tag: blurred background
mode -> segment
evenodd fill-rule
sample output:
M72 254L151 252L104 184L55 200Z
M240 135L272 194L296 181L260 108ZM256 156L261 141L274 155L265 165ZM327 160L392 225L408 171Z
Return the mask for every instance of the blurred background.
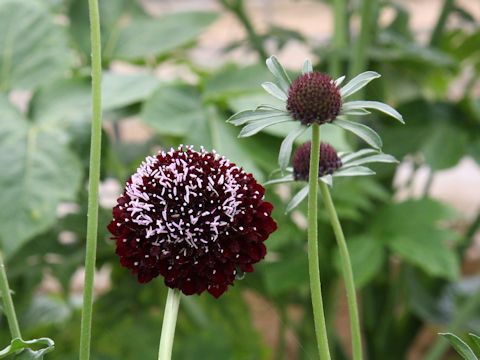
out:
M358 290L367 359L457 359L436 333L443 331L480 334L480 189L480 2L472 0L327 0L100 0L103 55L103 101L104 119L101 200L92 346L92 360L156 359L166 291L162 277L142 286L120 265L106 227L111 218L111 209L125 182L147 154L182 143L213 148L265 181L275 169L279 145L289 129L273 126L248 139L237 139L238 130L224 121L234 113L274 101L259 85L274 78L265 67L265 58L275 53L294 79L307 56L313 61L314 69L349 79L367 69L383 75L365 89L363 99L383 101L400 110L407 124L403 126L376 113L363 120L378 131L384 141L384 151L397 157L402 164L376 166L376 177L337 180L332 192L350 249ZM77 355L82 297L90 126L90 63L88 10L86 0L1 0L0 9L0 246L7 259L7 270L24 338L47 336L55 340L56 349L48 359L74 359ZM173 359L273 359L277 360L316 359L306 256L306 203L287 216L284 211L297 185L279 185L267 189L267 199L275 205L274 217L281 229L268 238L266 259L218 300L207 294L182 298L174 347ZM333 358L350 359L349 322L337 251L326 212L319 209L321 276ZM324 132L337 150L352 151L366 146L340 130ZM10 342L6 318L0 316L0 349Z

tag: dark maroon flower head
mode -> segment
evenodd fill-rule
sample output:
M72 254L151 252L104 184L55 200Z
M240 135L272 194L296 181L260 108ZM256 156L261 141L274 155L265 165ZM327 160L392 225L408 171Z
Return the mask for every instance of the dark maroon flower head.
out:
M167 286L180 289L186 295L199 294L206 290L218 298L233 282L238 271L253 272L253 265L265 257L266 249L263 243L278 226L270 215L274 207L268 202L263 201L264 189L252 176L225 158L203 150L197 152L192 147L180 148L166 152L161 152L155 157L148 157L126 183L126 187L113 210L113 220L107 227L114 236L121 264L137 274L139 283L146 283L161 273Z
M296 150L293 157L293 175L295 180L300 181L308 181L309 177L310 158L311 150L311 141L305 143ZM319 167L318 176L321 177L328 174L332 174L334 171L342 166L341 160L332 146L322 142L320 145Z
M291 113L292 117L305 125L309 125L313 123L323 124L327 122L332 122L338 115L341 109L342 103L340 92L333 79L329 76L323 73L315 72L311 72L298 77L290 86L287 102L287 108Z

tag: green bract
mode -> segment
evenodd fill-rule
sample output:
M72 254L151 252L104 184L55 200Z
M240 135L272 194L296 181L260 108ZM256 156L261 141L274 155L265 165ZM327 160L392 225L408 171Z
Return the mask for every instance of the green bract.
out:
M286 108L291 81L287 73L275 56L271 56L266 62L268 68L274 76L277 83L266 82L261 85L268 93L283 102L283 107L277 108L267 105L260 105L254 110L248 110L239 112L230 117L227 121L236 126L244 125L238 137L247 137L257 133L269 126L281 123L292 122L297 122ZM339 115L330 123L354 134L363 140L370 146L378 151L382 149L382 141L379 135L371 128L363 124L346 119L355 115L361 116L371 114L367 109L374 109L382 112L404 123L402 115L389 105L375 101L344 101L350 96L360 90L371 81L381 76L377 73L372 71L366 71L355 77L339 89L342 100L342 105ZM294 141L309 127L299 123L298 128L294 129L286 136L281 145L278 158L278 162L281 170L285 171L289 163ZM313 69L311 61L307 58L302 67L302 74L311 73ZM345 78L343 75L334 82L339 87ZM352 169L347 173L356 173Z

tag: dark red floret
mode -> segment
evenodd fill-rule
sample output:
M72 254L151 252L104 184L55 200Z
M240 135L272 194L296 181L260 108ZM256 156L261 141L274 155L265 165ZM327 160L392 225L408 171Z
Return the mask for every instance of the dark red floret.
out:
M308 181L309 177L311 146L311 141L305 143L296 150L293 157L293 171L294 179L298 181ZM342 166L341 160L332 146L322 142L320 145L319 167L318 176L321 177L328 174L332 174L334 171Z
M199 294L206 290L217 298L233 283L238 269L244 272L253 272L252 265L263 259L266 253L264 242L277 226L271 215L273 207L269 202L263 201L264 189L252 176L225 158L203 150L197 152L191 147L181 148L160 153L155 157L148 157L126 183L126 187L113 210L113 219L108 226L109 231L113 234L121 264L131 270L140 283L146 283L159 275L163 275L166 286L179 289L186 295Z
M341 96L339 90L334 81L331 77L323 73L315 72L310 72L299 77L291 84L287 101L287 110L289 110L293 118L300 121L305 125L309 125L313 123L322 124L333 121L339 114L342 104Z

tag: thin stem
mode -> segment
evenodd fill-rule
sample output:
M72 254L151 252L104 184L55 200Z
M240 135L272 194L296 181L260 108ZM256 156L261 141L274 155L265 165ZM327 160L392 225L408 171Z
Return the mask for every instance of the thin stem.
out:
M333 4L334 20L334 30L332 46L334 54L331 58L330 63L330 67L329 71L331 76L337 78L343 74L342 68L341 57L339 53L342 50L347 46L347 31L346 33L347 25L346 16L347 12L345 0L334 0Z
M318 252L318 221L317 216L318 178L320 143L320 132L318 124L312 124L312 130L311 153L310 159L309 180L308 207L308 250L309 272L311 293L315 330L319 355L321 360L330 360L330 354L325 319L321 289Z
M354 280L352 268L347 246L341 225L338 218L327 184L320 181L320 186L321 194L331 222L340 251L342 266L342 270L345 282L350 318L353 352L353 360L360 360L363 358L362 349L362 343L358 310Z
M458 309L459 309L451 325L448 329L448 331L453 333L458 332L469 318L476 314L480 305L480 291L477 292L468 297ZM424 360L437 360L442 359L444 354L449 347L449 343L442 337L438 337L435 343L424 358Z
M161 335L159 350L158 360L170 360L171 356L175 330L180 299L181 294L178 289L170 289L169 287L164 313Z
M454 0L445 0L444 3L443 7L431 36L430 43L430 47L434 47L438 46L441 39L443 35L443 32L445 27L446 21L450 12L452 11L454 4Z
M8 323L12 339L21 338L21 334L16 315L11 295L5 268L3 257L0 250L0 294L3 300L4 306L4 312L7 318Z
M88 360L90 356L90 347L92 316L94 275L96 256L97 239L98 217L98 190L100 171L101 149L101 46L99 13L97 0L89 0L90 25L91 37L92 63L92 114L91 141L89 173L89 187L88 210L85 270L83 305L81 323L80 346L80 360Z
M220 1L224 7L234 13L235 15L244 27L247 32L249 40L252 46L259 55L261 59L266 60L268 56L266 51L263 45L263 42L256 32L245 10L243 0L234 0L233 4L226 0L220 0Z

